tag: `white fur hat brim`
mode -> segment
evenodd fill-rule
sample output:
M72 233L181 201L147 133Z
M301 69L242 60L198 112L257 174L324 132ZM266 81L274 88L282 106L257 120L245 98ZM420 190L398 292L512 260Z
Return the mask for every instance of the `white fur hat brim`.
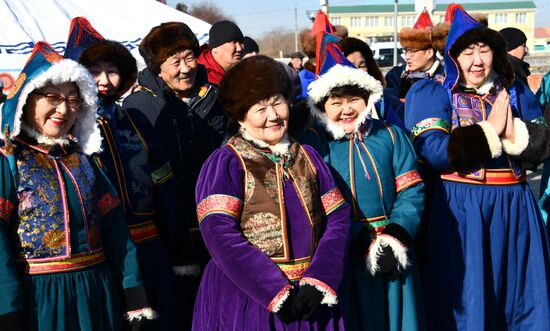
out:
M81 105L75 122L71 130L72 135L76 138L78 144L84 154L89 155L101 151L102 137L97 122L97 106L96 102L97 88L95 81L86 68L74 61L68 59L64 59L58 62L53 63L51 67L24 86L18 100L14 122L14 128L9 138L13 138L20 134L21 126L21 120L23 109L29 94L33 91L44 86L49 82L56 85L68 82L73 82L78 86L80 95L83 101Z

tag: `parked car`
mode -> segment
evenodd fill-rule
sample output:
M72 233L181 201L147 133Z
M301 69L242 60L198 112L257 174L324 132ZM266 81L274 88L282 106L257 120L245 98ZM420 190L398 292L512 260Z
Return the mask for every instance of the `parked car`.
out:
M380 42L376 43L373 43L370 47L373 53L373 57L377 62L380 67L386 67L393 66L394 42ZM405 63L403 56L403 49L399 43L397 48L398 54L397 60L399 66Z

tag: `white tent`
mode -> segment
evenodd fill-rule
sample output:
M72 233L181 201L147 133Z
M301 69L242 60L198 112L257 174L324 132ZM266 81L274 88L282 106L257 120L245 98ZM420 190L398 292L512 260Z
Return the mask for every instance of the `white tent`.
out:
M143 59L139 55L137 48L143 37L149 32L151 28L164 22L177 21L186 23L196 34L200 44L207 42L210 24L186 14L154 0L95 0L91 1L81 0L0 0L0 78L4 83L4 90L10 89L29 56L35 43L39 41L45 41L49 43L59 52L63 55L72 18L79 16L87 18L96 30L106 38L120 42L127 46L139 62L143 63Z

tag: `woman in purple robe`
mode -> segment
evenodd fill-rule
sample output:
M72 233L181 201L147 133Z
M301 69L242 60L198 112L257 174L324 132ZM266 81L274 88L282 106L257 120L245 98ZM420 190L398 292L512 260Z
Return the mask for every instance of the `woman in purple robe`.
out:
M266 56L255 56L242 61L226 73L221 83L219 97L228 116L240 125L239 133L230 138L227 144L214 152L203 166L196 188L197 211L201 231L212 259L206 268L200 287L194 311L193 330L343 330L343 324L336 293L342 277L346 245L349 229L350 211L335 183L330 171L319 155L309 146L301 145L287 135L289 84L288 77L280 64Z

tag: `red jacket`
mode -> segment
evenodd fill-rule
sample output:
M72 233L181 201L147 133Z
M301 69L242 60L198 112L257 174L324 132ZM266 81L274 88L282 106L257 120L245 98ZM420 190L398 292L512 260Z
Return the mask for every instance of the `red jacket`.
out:
M215 85L219 86L222 78L225 72L219 63L214 60L211 50L206 44L201 47L201 53L198 59L198 63L202 64L207 69L208 82Z

